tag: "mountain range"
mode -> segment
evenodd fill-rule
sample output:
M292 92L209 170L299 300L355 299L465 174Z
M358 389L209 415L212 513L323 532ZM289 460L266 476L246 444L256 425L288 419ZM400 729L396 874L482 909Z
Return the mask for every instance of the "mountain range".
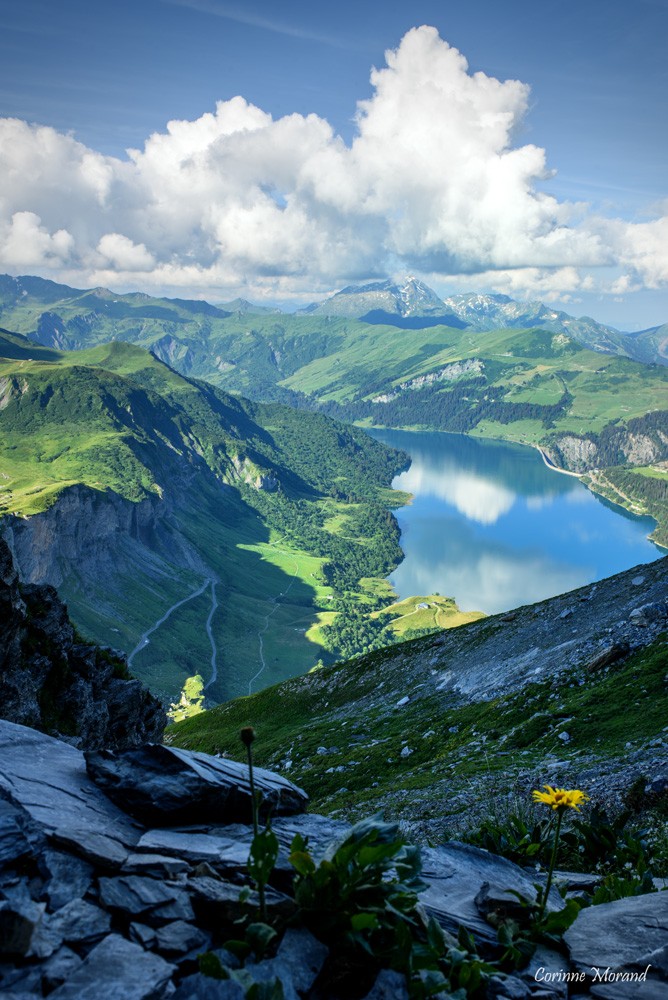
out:
M300 309L294 317L339 317L418 330L440 325L477 332L504 329L543 329L566 334L591 350L615 354L651 364L668 364L668 323L637 332L623 332L586 316L577 318L537 301L518 302L505 295L473 293L454 295L442 299L420 279L409 276L399 284L390 280L348 286L324 300ZM198 337L208 332L202 319L217 321L248 316L280 317L284 323L290 314L239 299L217 306L198 300L154 298L143 293L118 294L103 288L81 290L36 277L0 275L0 322L9 329L26 334L46 346L75 349L100 341L100 336L142 340L161 330L154 323L166 325L162 332L174 332L169 325ZM130 323L143 320L140 330Z
M518 302L505 295L472 293L449 296L443 299L419 279L409 276L400 284L388 281L346 287L326 300L306 307L303 312L310 315L356 318L368 323L382 323L416 329L439 325L480 332L502 329L521 329L538 328L569 335L584 346L600 352L616 354L647 363L668 364L668 324L634 333L626 333L600 323L589 317L576 318L562 311L558 311L538 301Z

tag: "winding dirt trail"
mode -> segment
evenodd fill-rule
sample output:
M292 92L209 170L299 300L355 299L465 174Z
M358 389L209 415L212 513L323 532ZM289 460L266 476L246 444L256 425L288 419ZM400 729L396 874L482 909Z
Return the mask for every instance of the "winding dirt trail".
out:
M215 682L217 678L217 649L212 630L212 618L218 606L215 588L217 580L208 577L201 586L190 594L175 603L148 629L142 635L137 645L128 656L128 666L131 667L135 656L149 644L149 637L168 620L174 611L203 594L206 589L211 585L211 592L212 602L205 626L212 650L211 662L212 676L205 686L205 689Z
M299 574L299 563L295 559L295 571L286 589L274 597L269 600L273 608L266 614L263 627L256 632L259 645L260 668L254 676L248 681L248 695L252 694L252 686L260 677L266 669L266 662L264 656L264 636L268 629L271 617L275 614L278 609L278 605L277 601L278 597L288 594ZM285 554L289 554L282 550L277 550Z
M217 681L217 649L212 630L212 620L218 605L216 594L216 581L211 578L211 595L212 599L211 608L205 624L206 629L212 649L211 664L211 676L208 682L204 686L203 690L207 689Z

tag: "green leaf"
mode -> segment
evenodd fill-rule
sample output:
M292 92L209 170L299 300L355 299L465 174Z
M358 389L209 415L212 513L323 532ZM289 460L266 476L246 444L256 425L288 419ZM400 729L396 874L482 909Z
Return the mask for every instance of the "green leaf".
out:
M224 947L235 956L243 961L250 953L251 949L247 941L235 939L230 939L225 942Z
M279 843L277 838L270 827L266 827L255 836L251 842L248 864L248 870L250 875L258 885L266 885L273 870L279 853Z
M292 852L301 853L307 851L307 846L308 840L303 837L300 833L296 833L291 841L290 850Z
M316 869L315 863L309 853L302 851L298 851L292 850L289 856L289 861L297 873L304 876L313 873Z
M352 930L357 932L365 930L376 930L379 926L378 915L368 912L362 912L353 915L350 922Z
M267 949L277 936L277 933L274 928L263 922L250 923L247 928L246 933L246 940L251 950L255 953L258 958L262 958Z
M277 978L264 982L256 982L247 990L246 995L247 1000L284 1000L284 994L282 982Z
M450 984L448 979L439 970L427 970L422 973L420 977L424 991L426 997L431 996L440 992L445 992L447 997Z
M581 907L579 903L574 899L570 899L562 909L548 912L541 921L541 930L548 935L561 937L566 930L570 927L577 917Z
M230 978L230 973L221 962L217 955L211 952L207 952L198 956L198 961L200 972L204 975L217 980L224 980Z

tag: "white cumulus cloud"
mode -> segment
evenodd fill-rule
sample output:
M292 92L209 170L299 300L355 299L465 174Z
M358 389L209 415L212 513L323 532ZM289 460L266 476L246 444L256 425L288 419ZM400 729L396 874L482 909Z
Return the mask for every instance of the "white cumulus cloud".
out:
M530 88L524 83L470 72L465 57L441 38L433 27L412 28L371 75L373 95L358 105L355 137L349 146L318 115L289 115L277 120L238 96L193 121L173 121L122 160L103 155L52 128L10 119L0 119L0 266L13 270L29 268L80 282L212 292L245 288L255 294L290 295L407 269L443 276L483 275L500 289L552 296L591 288L596 267L619 269L625 288L657 287L668 282L668 217L640 223L589 217L581 205L564 204L545 192L550 175L544 150L532 144L518 145L515 137L527 111Z

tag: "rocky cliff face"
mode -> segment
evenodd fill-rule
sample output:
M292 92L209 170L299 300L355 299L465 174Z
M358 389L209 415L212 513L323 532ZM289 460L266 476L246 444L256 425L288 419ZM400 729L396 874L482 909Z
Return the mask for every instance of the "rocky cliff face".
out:
M47 583L58 589L74 567L81 582L110 579L116 576L125 561L130 563L154 561L162 555L172 562L199 570L192 548L179 536L178 529L169 521L173 512L169 498L150 497L136 504L111 491L101 492L82 485L76 485L60 492L57 502L45 512L29 518L7 517L2 522L4 536L11 546L22 580L27 583Z
M8 543L0 539L0 717L62 737L80 747L93 748L102 746L124 748L160 738L166 719L161 705L140 683L129 676L125 659L118 654L81 641L67 615L67 609L51 586L21 585Z
M567 469L580 473L599 468L615 466L643 466L668 459L668 429L664 412L652 411L644 416L630 420L626 426L622 424L609 424L597 435L558 434L550 443L550 450L556 454L557 463Z

